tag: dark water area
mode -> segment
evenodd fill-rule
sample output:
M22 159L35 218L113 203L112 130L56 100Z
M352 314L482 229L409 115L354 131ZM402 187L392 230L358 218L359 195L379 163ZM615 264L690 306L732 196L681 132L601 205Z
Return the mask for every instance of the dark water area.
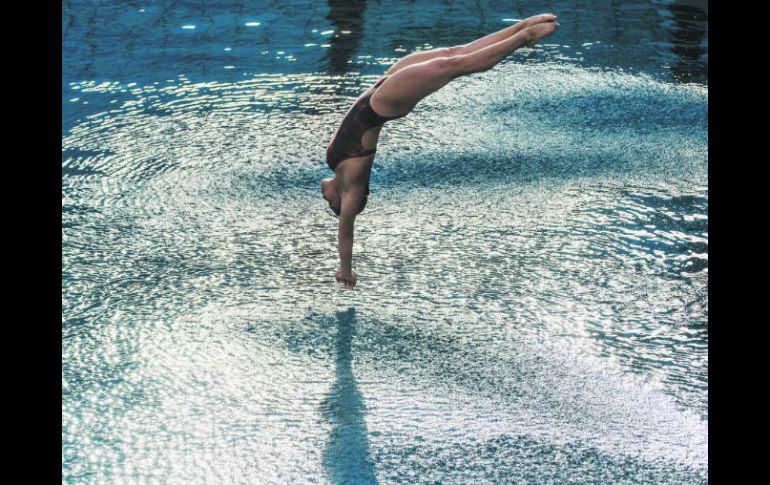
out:
M704 1L675 1L507 2L493 1L461 2L377 1L356 0L322 1L289 0L277 2L124 2L62 1L63 64L62 69L63 130L87 114L110 108L103 101L130 99L129 88L112 92L109 100L83 100L71 104L71 84L85 81L135 83L176 82L181 75L194 82L216 81L233 82L264 73L381 74L392 62L412 51L467 43L536 13L553 12L559 15L560 33L540 46L538 53L516 61L537 62L557 61L589 68L621 70L678 83L708 84L708 4Z

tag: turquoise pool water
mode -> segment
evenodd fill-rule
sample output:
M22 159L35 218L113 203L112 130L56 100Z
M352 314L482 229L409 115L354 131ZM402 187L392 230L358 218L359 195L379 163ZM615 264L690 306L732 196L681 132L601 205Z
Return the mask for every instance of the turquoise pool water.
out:
M690 484L708 482L708 153L707 8L703 2L364 2L62 2L62 471L64 483L623 483ZM331 176L324 159L326 145L350 102L398 58L414 50L468 42L526 16L548 11L557 12L562 28L537 49L519 51L491 71L456 80L383 130L375 159L368 206L357 221L354 263L360 281L352 292L337 287L336 221L320 196L319 179Z

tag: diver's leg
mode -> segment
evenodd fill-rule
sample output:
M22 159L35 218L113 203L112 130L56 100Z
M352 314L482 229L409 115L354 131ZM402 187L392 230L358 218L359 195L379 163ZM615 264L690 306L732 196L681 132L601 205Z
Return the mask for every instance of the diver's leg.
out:
M407 113L422 99L441 88L460 75L456 61L462 56L455 56L451 57L441 57L403 67L384 81L370 99L370 103L373 109L382 116L388 117Z
M472 53L480 49L496 43L514 35L525 28L532 26L538 23L555 21L556 16L552 14L541 14L529 18L478 39L470 43L456 46L439 48L426 51L420 51L412 53L402 58L392 65L388 69L384 74L389 76L394 74L402 68L415 64L442 57L452 57L458 55L463 55Z
M420 51L409 54L400 59L386 70L384 74L389 76L394 74L405 67L437 58L454 56L460 54L463 46L453 46L434 49L427 51Z
M522 30L510 37L467 54L437 58L408 66L398 71L383 82L370 100L375 111L384 116L392 116L408 112L420 101L458 77L488 70L517 49L526 45L531 45L550 34L559 26L555 21L540 23Z
M533 25L522 30L510 37L498 42L479 49L471 53L450 58L455 60L461 75L471 74L488 70L501 61L510 54L521 47L526 46L532 46L538 41L554 32L560 25L554 21L547 21Z
M463 45L458 54L469 54L491 45L499 42L514 35L525 28L531 27L539 23L548 22L554 22L556 19L556 15L550 14L540 14L518 22L513 25L478 39L470 43Z

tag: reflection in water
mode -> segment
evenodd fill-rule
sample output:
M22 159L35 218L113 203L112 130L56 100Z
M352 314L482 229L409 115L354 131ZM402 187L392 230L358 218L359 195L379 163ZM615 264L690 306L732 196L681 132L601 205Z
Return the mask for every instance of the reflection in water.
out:
M372 462L369 458L369 446L364 415L365 408L352 369L352 353L351 346L356 324L355 308L349 308L346 312L337 312L338 332L335 341L335 356L336 360L335 381L329 393L321 405L322 415L332 423L332 429L324 452L323 461L333 483L338 484L372 484L377 483Z
M671 67L674 79L689 82L707 82L707 70L703 68L703 62L700 58L707 52L703 42L707 35L707 2L703 0L679 0L668 7L674 19L673 28L671 33L672 41L671 51L675 54L676 58Z
M366 0L328 0L330 10L326 17L335 27L335 32L328 42L331 46L328 50L328 62L327 71L334 74L349 72L352 58L358 48L363 35L364 19L364 11L366 7Z

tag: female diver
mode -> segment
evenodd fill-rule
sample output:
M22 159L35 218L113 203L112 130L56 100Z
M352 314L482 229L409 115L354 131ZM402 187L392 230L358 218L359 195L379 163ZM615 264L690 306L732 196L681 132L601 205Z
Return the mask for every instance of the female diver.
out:
M352 269L353 226L355 218L365 207L369 190L369 179L380 130L385 122L405 116L423 99L459 77L488 70L521 46L532 46L538 41L554 32L559 25L554 14L541 14L527 19L467 44L412 53L397 61L370 88L357 98L333 136L327 148L327 163L336 176L321 181L322 195L339 220L338 236L340 267L335 276L336 281L344 283L345 288L354 288L358 277Z

